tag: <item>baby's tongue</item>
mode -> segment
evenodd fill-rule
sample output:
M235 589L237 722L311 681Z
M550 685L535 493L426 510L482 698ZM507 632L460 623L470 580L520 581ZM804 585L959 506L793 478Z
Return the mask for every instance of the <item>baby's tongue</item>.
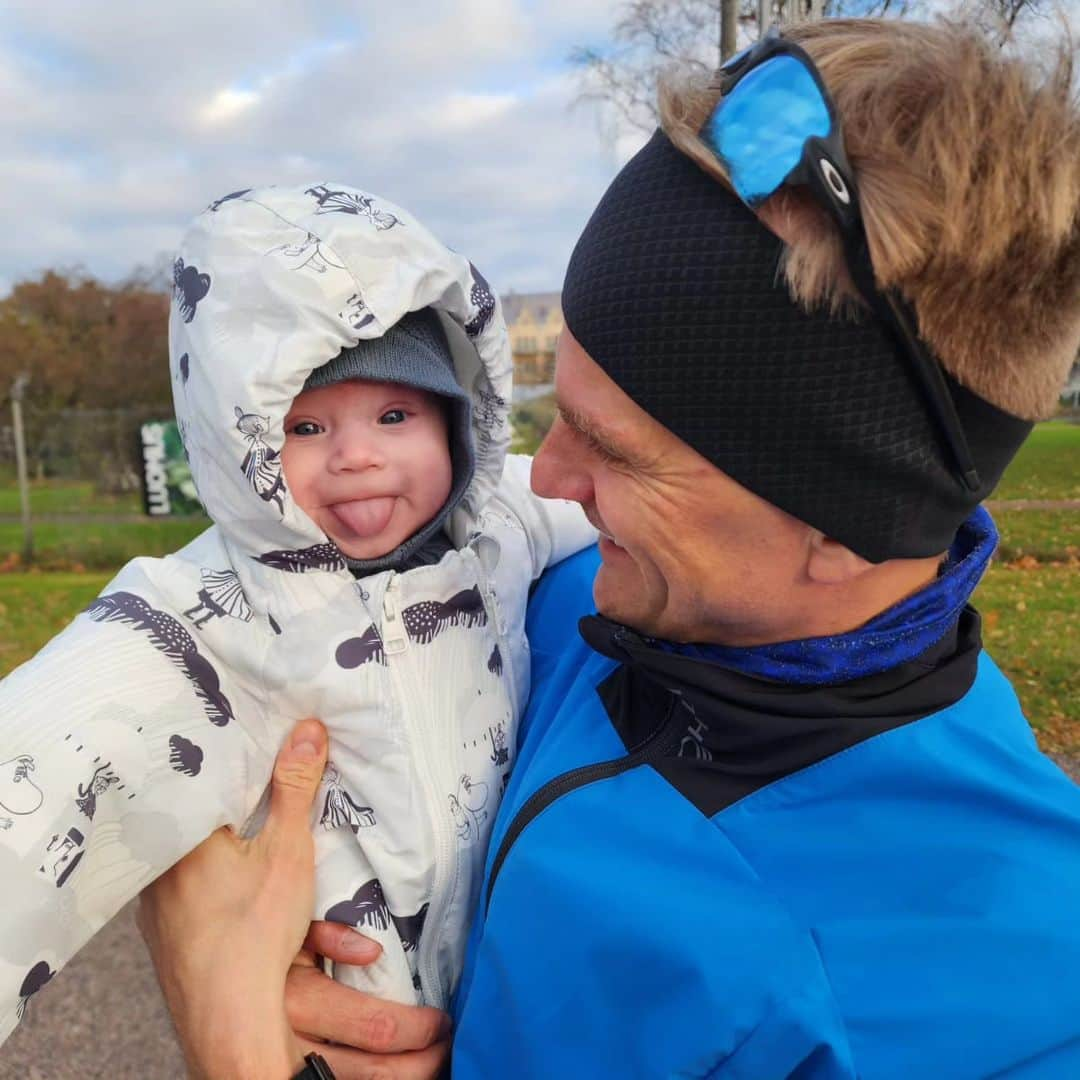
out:
M359 537L364 538L375 536L386 528L393 511L395 499L391 497L378 497L373 498L340 503L332 507L333 511L346 528Z

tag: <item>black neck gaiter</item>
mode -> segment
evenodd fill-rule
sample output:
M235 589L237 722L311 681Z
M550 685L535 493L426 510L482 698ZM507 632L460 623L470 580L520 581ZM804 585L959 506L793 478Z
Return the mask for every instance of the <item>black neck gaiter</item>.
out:
M994 486L1032 425L998 409L946 377L984 485L971 494L954 473L904 358L885 329L868 317L858 325L820 311L808 314L792 300L778 272L782 245L739 201L658 133L614 180L587 225L571 257L561 298L567 327L587 353L640 406L741 485L873 562L945 553L963 522Z

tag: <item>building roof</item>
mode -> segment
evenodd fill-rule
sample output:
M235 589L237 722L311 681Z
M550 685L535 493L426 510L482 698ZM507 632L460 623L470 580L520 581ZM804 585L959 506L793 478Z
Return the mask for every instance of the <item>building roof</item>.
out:
M538 323L546 322L552 309L561 314L561 292L549 292L521 293L512 292L504 295L501 298L504 318L508 326L517 322L524 310L528 309Z

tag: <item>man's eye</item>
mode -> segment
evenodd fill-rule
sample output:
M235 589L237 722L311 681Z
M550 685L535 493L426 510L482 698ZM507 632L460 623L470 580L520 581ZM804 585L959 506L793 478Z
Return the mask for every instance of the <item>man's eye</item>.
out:
M321 433L322 429L320 425L314 422L308 421L300 421L292 425L288 429L286 433L301 436L315 435Z
M379 419L380 424L399 424L404 422L406 418L405 410L397 409L386 411Z

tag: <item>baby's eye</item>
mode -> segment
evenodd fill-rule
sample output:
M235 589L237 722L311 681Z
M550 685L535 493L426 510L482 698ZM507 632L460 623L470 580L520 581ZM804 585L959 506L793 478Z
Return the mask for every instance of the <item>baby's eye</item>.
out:
M301 436L317 435L323 431L322 427L315 422L309 421L299 421L287 428L286 434L291 434Z
M386 411L379 419L380 424L390 424L390 425L403 423L406 419L406 414L404 410L400 409L395 409Z

